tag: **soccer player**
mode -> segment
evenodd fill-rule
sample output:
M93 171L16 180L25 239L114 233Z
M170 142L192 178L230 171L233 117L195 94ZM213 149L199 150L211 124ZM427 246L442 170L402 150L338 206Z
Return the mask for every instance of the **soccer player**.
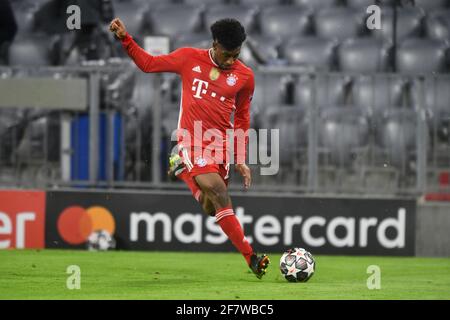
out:
M182 180L187 184L196 200L200 203L205 213L215 217L217 222L236 248L244 257L251 270L259 279L265 274L269 261L268 255L257 255L245 237L241 226L232 208L232 203L227 191L229 171L227 130L233 129L247 132L250 125L250 105L254 89L254 76L251 69L238 60L242 44L246 38L245 28L236 19L223 19L216 22L210 27L213 39L212 48L206 50L194 48L180 48L167 55L152 56L141 48L127 32L122 20L115 18L110 25L110 29L122 42L124 48L135 63L143 72L170 72L180 74L182 81L182 94L177 134L179 154L171 155L169 175ZM251 182L251 171L245 163L245 148L239 148L239 143L233 140L233 144L237 146L234 156L237 171L244 177L244 188L249 189ZM215 141L206 141L199 132L215 132ZM244 137L242 145L247 146L248 137ZM234 128L230 120L234 111Z

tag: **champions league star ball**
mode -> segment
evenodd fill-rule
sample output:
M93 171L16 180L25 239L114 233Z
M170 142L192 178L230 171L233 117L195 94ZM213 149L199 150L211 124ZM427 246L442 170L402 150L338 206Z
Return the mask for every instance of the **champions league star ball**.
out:
M93 251L104 251L111 250L115 248L116 244L115 240L108 231L104 230L97 230L92 233L89 237L87 242L87 246L88 250Z
M287 281L292 282L305 282L309 280L313 275L315 271L315 261L313 257L309 252L302 248L293 248L284 252L280 260L280 271Z

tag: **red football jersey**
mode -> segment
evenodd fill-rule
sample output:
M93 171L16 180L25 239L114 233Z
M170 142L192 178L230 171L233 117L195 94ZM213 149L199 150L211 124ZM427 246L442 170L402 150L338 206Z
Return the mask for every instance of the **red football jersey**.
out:
M241 129L246 133L250 126L250 105L254 90L254 76L251 69L238 60L234 63L230 69L220 69L217 64L213 61L211 49L181 48L174 51L167 55L152 56L140 47L136 43L129 34L121 41L128 54L143 72L170 72L180 74L182 81L182 96L180 106L180 112L178 124L178 129L185 129L192 138L202 136L198 134L200 127L204 135L207 130L222 134L222 140L217 142L215 138L208 139L208 135L200 141L192 141L196 146L200 145L203 149L212 146L216 147L221 144L222 149L226 148L227 129ZM245 151L235 146L235 162L240 159L239 163L245 161ZM234 110L234 127L231 121L231 116ZM245 149L248 142L248 135L245 139ZM237 150L242 156L237 159Z

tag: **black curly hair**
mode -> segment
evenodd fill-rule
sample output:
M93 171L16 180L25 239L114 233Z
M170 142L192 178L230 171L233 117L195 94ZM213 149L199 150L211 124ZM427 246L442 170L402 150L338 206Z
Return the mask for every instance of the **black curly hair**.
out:
M227 50L234 50L242 45L246 38L246 34L245 29L238 20L231 18L227 18L216 21L210 28L212 35L213 39L223 46Z

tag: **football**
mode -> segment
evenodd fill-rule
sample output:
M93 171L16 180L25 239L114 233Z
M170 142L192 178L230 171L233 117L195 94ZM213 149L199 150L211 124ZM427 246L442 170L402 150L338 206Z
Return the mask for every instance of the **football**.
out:
M111 250L115 248L116 244L115 240L109 232L105 230L97 230L92 233L89 237L87 242L87 246L88 250L93 251L104 251Z
M284 252L280 260L280 270L285 279L290 282L305 282L309 280L314 274L316 265L315 260L311 254L311 253L302 248L293 248Z

